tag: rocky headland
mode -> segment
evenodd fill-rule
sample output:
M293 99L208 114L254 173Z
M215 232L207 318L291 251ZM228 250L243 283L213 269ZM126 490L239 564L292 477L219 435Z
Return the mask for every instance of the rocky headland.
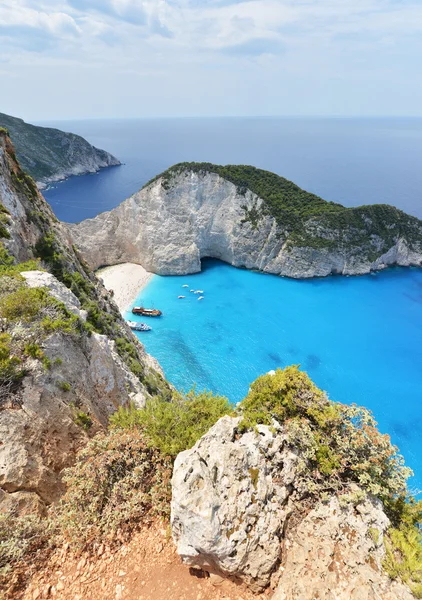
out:
M139 263L148 271L164 275L193 273L201 270L201 259L208 257L217 258L235 266L296 278L320 277L332 274L358 275L392 266L420 266L422 262L422 221L389 205L374 205L351 208L325 201L277 175L251 167L241 166L222 167L205 163L183 163L170 169L153 180L140 191L111 211L69 226L71 236L92 268L126 262Z
M7 129L14 145L17 157L24 170L33 177L41 190L49 184L60 181L72 176L94 173L103 168L121 165L120 161L109 153L93 146L80 136L72 133L68 133L54 128L35 126L25 122L21 119L0 113L0 127Z

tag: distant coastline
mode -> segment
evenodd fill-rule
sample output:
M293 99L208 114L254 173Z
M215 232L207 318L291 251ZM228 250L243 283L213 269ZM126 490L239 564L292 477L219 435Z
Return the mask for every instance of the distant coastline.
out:
M132 263L123 263L99 269L96 273L97 277L102 280L107 290L113 290L114 294L113 299L122 314L129 310L141 290L149 283L153 276L153 274L147 271L140 265Z
M111 169L115 167L119 167L123 165L123 162L118 164L101 166L94 170L85 171L77 173L62 174L58 174L53 176L47 180L41 181L36 181L36 184L39 190L44 193L56 187L57 184L61 184L70 179L76 177L80 177L88 175L98 175L101 170Z

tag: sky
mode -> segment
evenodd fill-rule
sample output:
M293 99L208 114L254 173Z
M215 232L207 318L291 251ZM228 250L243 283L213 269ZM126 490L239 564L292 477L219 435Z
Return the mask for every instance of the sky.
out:
M0 0L0 111L32 121L61 119L214 116L313 116L382 116L389 115L422 116L422 0Z

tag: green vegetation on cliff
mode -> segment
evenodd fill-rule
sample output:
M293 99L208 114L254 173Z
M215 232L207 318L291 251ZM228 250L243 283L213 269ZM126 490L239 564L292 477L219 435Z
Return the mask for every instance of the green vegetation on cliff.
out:
M289 247L307 247L321 249L356 250L372 261L393 246L399 238L405 239L410 246L422 251L422 221L392 206L383 204L347 208L339 204L327 201L302 189L292 182L274 173L246 165L228 165L224 166L207 163L186 162L175 165L146 184L147 186L160 179L164 188L169 190L174 177L190 173L206 174L214 173L235 185L239 194L244 196L249 190L263 200L262 206L249 209L244 205L245 216L242 222L250 222L254 228L259 227L260 219L267 214L274 217L279 227L279 234L286 239Z

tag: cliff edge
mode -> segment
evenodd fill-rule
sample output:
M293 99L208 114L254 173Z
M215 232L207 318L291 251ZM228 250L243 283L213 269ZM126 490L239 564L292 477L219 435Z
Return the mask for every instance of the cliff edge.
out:
M36 180L40 190L50 183L60 181L74 175L81 175L89 173L94 173L103 168L121 165L120 161L109 153L90 144L82 137L73 133L69 133L53 128L36 126L26 123L21 119L0 113L0 125L8 130L16 151L17 156L22 168Z
M19 511L29 506L41 511L63 494L62 469L73 464L76 453L95 433L107 427L109 416L121 406L128 406L131 401L140 406L159 389L169 390L157 362L149 356L125 323L111 297L70 243L66 229L59 223L33 181L21 168L16 159L13 146L5 131L0 130L0 476L0 513L9 506Z
M277 175L247 166L219 166L206 163L183 163L168 170L113 210L68 227L73 239L92 268L124 262L139 263L149 271L164 275L193 273L201 270L201 258L210 257L220 259L232 265L295 278L304 278L336 274L349 275L364 274L393 265L418 266L422 265L422 221L389 205L374 205L351 208L325 201Z

